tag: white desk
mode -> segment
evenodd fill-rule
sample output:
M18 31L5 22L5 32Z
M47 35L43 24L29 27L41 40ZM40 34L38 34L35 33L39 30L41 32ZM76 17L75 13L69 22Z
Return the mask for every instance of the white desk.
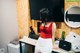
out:
M30 45L34 45L35 47L37 40L29 38L26 36L24 36L22 40L21 38L20 41L30 44Z
M22 42L35 46L37 41L37 40L29 38L26 36L24 36L23 39L20 39L20 42ZM53 51L61 53L75 53L72 51L67 51L60 49L56 49L58 50L54 49L53 50ZM54 44L54 46L58 46L56 45ZM21 47L20 46L20 48L21 48ZM22 52L22 51L21 50L21 52Z

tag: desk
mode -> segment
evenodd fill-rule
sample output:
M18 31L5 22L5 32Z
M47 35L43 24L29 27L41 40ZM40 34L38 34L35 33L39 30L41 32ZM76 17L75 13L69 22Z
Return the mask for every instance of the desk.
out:
M30 37L24 36L22 40L21 38L19 41L20 45L20 53L22 53L22 43L26 43L24 44L28 45L32 46L32 53L34 52L34 50L37 40L29 38Z
M20 39L20 53L22 53L22 48L21 43L25 43L26 44L34 46L33 47L33 51L34 49L34 48L37 42L37 40L29 38L26 36L24 36L23 39ZM63 53L75 53L72 51L66 51L61 49L55 50L57 49L53 49L54 52ZM55 47L55 44L54 45ZM57 46L57 45L56 44L56 46Z

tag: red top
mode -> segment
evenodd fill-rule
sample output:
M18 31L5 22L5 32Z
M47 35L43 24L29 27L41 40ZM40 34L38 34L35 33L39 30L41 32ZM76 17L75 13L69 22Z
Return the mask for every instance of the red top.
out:
M40 37L45 38L52 38L52 22L49 27L40 26Z

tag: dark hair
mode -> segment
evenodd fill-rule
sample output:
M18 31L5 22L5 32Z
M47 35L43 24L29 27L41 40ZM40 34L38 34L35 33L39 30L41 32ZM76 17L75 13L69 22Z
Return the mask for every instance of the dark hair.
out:
M48 22L53 21L53 17L52 13L47 9L49 8L44 8L40 10L40 18L42 22Z

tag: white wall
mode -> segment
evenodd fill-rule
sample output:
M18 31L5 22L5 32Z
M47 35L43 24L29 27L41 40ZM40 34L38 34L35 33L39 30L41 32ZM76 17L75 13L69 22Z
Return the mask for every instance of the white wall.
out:
M12 40L15 38L18 38L18 32L17 21L16 8L16 0L0 0L0 15L1 13L0 18L0 48L5 48L6 49L6 53L7 53L7 44Z
M0 20L0 48L1 48L1 20ZM0 18L1 18L1 15L0 15ZM1 11L0 11L1 12ZM1 13L0 13L1 14Z

